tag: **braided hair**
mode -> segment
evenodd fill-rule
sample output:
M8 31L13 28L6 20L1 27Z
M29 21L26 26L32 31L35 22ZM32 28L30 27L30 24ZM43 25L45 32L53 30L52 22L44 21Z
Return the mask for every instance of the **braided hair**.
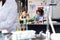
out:
M44 10L43 9L39 9L35 11L40 13L40 16L43 16L44 14Z

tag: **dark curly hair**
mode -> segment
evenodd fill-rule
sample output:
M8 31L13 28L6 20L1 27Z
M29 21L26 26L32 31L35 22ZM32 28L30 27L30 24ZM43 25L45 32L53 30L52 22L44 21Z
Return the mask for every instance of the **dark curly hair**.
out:
M1 1L2 1L2 7L6 1L6 0L0 0Z
M40 13L40 16L43 16L44 14L44 10L42 9L37 10L35 11Z

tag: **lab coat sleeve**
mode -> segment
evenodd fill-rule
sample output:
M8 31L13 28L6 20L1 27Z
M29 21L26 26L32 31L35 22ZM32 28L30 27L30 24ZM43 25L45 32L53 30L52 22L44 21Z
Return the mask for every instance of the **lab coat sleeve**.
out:
M6 29L13 26L13 25L16 21L18 16L17 12L17 8L13 7L9 10L8 15L5 16L7 16L6 20L1 22L0 25L0 29Z

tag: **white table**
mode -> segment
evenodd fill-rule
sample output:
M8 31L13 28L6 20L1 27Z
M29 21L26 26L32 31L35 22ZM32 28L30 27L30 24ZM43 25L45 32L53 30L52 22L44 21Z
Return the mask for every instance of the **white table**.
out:
M21 31L11 32L13 33L12 36L12 40L22 40L26 39L31 40L31 38L35 38L35 31L31 30L26 30L28 31Z

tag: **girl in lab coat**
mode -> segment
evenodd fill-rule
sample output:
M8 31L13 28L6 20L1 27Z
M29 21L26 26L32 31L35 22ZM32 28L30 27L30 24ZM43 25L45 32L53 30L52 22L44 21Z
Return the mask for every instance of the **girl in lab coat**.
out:
M9 32L14 31L16 30L16 26L20 26L19 22L18 21L18 16L17 9L17 5L15 0L0 0L0 5L1 3L0 8L0 30L4 30L5 29L9 31Z

